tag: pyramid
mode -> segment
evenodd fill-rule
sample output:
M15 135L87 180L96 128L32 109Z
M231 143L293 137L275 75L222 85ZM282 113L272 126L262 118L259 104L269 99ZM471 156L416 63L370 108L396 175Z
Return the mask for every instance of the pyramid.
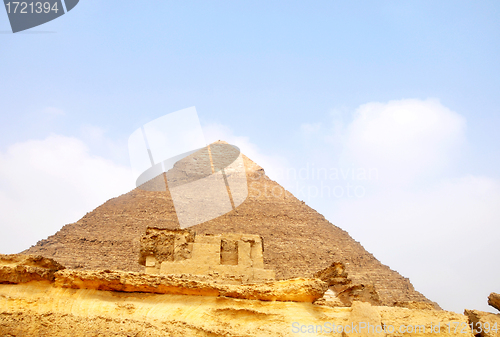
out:
M316 272L336 262L344 263L349 276L354 283L370 284L376 288L383 305L392 305L396 302L413 301L434 303L414 289L409 280L380 262L345 231L329 222L323 216L291 194L265 174L264 169L242 154L248 186L248 196L244 202L233 210L218 217L191 227L198 234L244 233L260 235L263 239L265 269L275 269L277 279L301 277L310 277ZM138 263L140 247L140 239L148 227L179 229L179 224L170 190L136 188L130 192L109 200L76 222L65 226L55 234L31 247L23 253L40 255L54 259L68 268L83 269L106 269L132 271L143 271L145 267ZM178 162L171 170L188 175L183 163L194 158L195 154ZM160 178L166 180L165 172Z

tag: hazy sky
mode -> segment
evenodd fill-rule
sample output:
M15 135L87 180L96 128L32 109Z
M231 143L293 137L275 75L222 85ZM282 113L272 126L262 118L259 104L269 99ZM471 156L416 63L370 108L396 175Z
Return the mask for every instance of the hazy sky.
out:
M313 4L305 1L163 1L147 2L82 0L71 12L51 22L25 32L11 34L6 12L0 11L0 253L17 253L79 218L108 199L133 189L127 150L128 136L141 125L168 113L195 105L208 141L223 139L238 146L280 183L336 225L345 229L379 260L411 280L416 289L446 309L461 312L466 308L493 311L486 303L489 292L500 292L500 272L496 263L500 257L500 160L500 3L496 1L317 1Z

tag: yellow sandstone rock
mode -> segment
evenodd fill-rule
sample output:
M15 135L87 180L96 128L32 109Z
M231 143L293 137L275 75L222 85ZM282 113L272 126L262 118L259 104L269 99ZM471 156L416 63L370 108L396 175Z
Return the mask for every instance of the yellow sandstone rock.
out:
M312 302L322 297L327 288L325 283L317 279L306 279L302 278L253 284L236 285L224 284L198 280L188 275L155 275L133 272L111 271L89 271L63 270L55 273L55 286L67 288L103 290L127 292L138 292L164 294L212 296L220 296L244 299L251 299L267 301L281 301Z
M493 307L497 309L498 310L500 310L500 294L495 293L491 293L488 298L488 304Z
M47 280L51 281L54 280L54 273L57 271L65 268L54 260L37 255L16 255L18 254L6 255L0 254L0 283L24 283L35 280Z
M436 336L473 337L469 330L464 333L445 330L446 323L455 322L466 325L467 320L466 316L440 310L411 310L406 308L371 306L366 302L358 306L355 301L354 307L333 308L305 302L288 302L249 300L224 297L162 294L131 292L103 291L92 289L76 289L56 287L48 281L35 281L22 284L0 284L0 336L49 336L53 337L122 336L262 336L339 336L343 333L332 334L332 327L342 326L344 330L347 325L358 324L357 320L368 320L372 324L379 323L386 327L393 326L395 331L386 333L387 337L427 337ZM424 326L425 333L399 332L400 325L409 326ZM432 332L431 328L439 322L442 330L437 334Z
M467 315L469 319L469 322L473 324L476 334L482 337L500 337L500 314L496 314L475 310L465 310L465 315Z

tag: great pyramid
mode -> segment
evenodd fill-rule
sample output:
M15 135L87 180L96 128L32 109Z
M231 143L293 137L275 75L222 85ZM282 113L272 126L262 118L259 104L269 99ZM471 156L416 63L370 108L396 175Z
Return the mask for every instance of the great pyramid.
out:
M274 269L278 279L308 277L335 262L343 262L352 282L374 285L383 305L391 305L395 302L408 301L433 303L415 289L409 280L380 262L345 231L329 222L320 214L292 195L277 183L265 175L264 169L242 154L248 183L248 197L239 207L223 215L190 228L200 234L243 233L262 235L264 246L265 269ZM23 252L52 258L69 268L82 269L112 269L130 271L143 271L144 267L138 263L140 246L138 242L148 227L176 229L179 225L170 191L147 191L137 187L128 193L107 201L75 223L65 225L60 231ZM176 164L173 170L183 170L182 161Z

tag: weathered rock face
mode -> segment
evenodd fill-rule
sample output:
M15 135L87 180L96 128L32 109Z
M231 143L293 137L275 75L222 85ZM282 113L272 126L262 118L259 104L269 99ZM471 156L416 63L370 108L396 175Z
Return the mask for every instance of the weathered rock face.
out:
M213 283L201 276L184 275L176 276L151 275L142 273L104 270L89 271L64 269L52 260L29 256L5 256L2 262L23 267L35 264L54 271L54 282L49 278L16 284L0 284L0 336L52 336L56 337L103 336L291 336L338 334L343 336L370 337L381 336L388 337L415 336L472 337L466 316L440 310L411 310L406 308L374 306L367 302L353 301L351 307L334 308L310 303L322 296L328 288L328 284L318 279L294 279L256 284L234 285ZM458 330L446 328L458 324L464 328ZM494 335L483 335L489 337L499 337Z
M347 306L351 306L354 301L366 302L375 305L382 305L378 294L373 285L355 284L347 287L338 293L337 292L337 297Z
M54 281L54 273L60 270L64 269L64 267L55 261L51 259L40 256L32 255L16 255L18 254L6 255L0 254L0 283L24 283L32 281L39 281L43 280Z
M55 286L65 288L102 290L126 292L136 292L181 295L190 295L224 297L269 301L279 301L312 302L323 296L327 288L325 283L317 279L293 279L255 284L236 285L222 284L198 280L187 275L179 276L171 275L165 276L132 272L114 271L89 271L63 270L55 274Z
M356 301L352 303L351 312L349 318L349 323L353 326L358 326L358 332L349 331L343 331L342 334L343 337L351 336L354 337L363 337L374 336L385 337L386 333L383 328L382 319L380 314L377 309L366 302L360 302Z
M330 223L322 216L266 176L263 169L244 156L248 186L248 197L238 208L219 217L189 228L199 234L245 233L262 236L265 247L264 268L275 270L277 279L301 277L309 277L314 273L331 265L333 261L343 262L354 284L374 285L383 304L390 305L395 301L408 301L431 302L416 291L408 280L378 261L346 232ZM76 223L64 226L59 232L26 251L26 253L37 254L52 258L70 268L83 269L116 269L130 271L142 271L143 267L137 262L140 249L140 239L147 227L177 229L179 225L171 196L169 191L147 191L136 189L126 194L110 200L85 216ZM176 169L182 170L183 166L180 162ZM187 175L190 171L186 170L183 174Z
M313 276L327 283L329 287L334 287L333 290L338 291L343 287L350 285L353 282L348 277L348 275L344 265L342 262L333 262L330 266L317 272L313 274Z
M466 336L472 336L472 332L468 323L467 316L442 310L425 310L411 309L396 307L376 307L381 317L381 323L387 327L386 332L387 336L409 336L413 335L418 336ZM455 330L456 325L461 328Z
M315 273L314 277L318 278L327 283L331 292L324 300L324 304L331 306L351 306L354 301L368 302L373 305L382 305L378 294L374 286L370 284L366 285L362 284L353 284L346 271L344 264L340 262L335 262L328 267Z
M156 260L160 264L165 261L179 261L191 258L191 252L188 248L188 245L194 243L194 233L188 230L175 229L166 231L162 229L149 227L144 235L140 238L140 246L139 263L142 265L146 265L146 257L150 256L154 256Z
M464 333L445 330L446 323L456 322L467 326L467 319L464 315L438 310L413 310L396 307L375 307L368 304L353 304L352 308L333 308L302 302L260 301L224 297L104 291L89 289L76 289L55 287L50 282L33 282L22 284L0 284L0 336L49 336L53 337L126 336L152 337L161 336L224 336L228 337L243 336L308 336L325 335L339 336L343 333L333 334L331 328L341 326L349 331L354 324L359 332L359 320L366 320L374 326L378 324L388 328L387 337L437 337L473 337L469 330ZM439 334L433 333L431 327L440 321L441 329ZM402 324L406 332L398 332ZM409 325L418 327L410 332Z
M493 307L497 309L498 310L500 310L500 294L495 293L491 293L488 298L488 304Z
M494 314L486 312L475 310L465 310L465 315L468 316L469 322L473 324L474 330L474 335L482 337L500 337L500 314Z
M323 296L323 297L315 301L314 304L321 305L329 306L330 307L345 307L349 306L347 305L340 300L337 296L336 292L330 289L328 289Z

